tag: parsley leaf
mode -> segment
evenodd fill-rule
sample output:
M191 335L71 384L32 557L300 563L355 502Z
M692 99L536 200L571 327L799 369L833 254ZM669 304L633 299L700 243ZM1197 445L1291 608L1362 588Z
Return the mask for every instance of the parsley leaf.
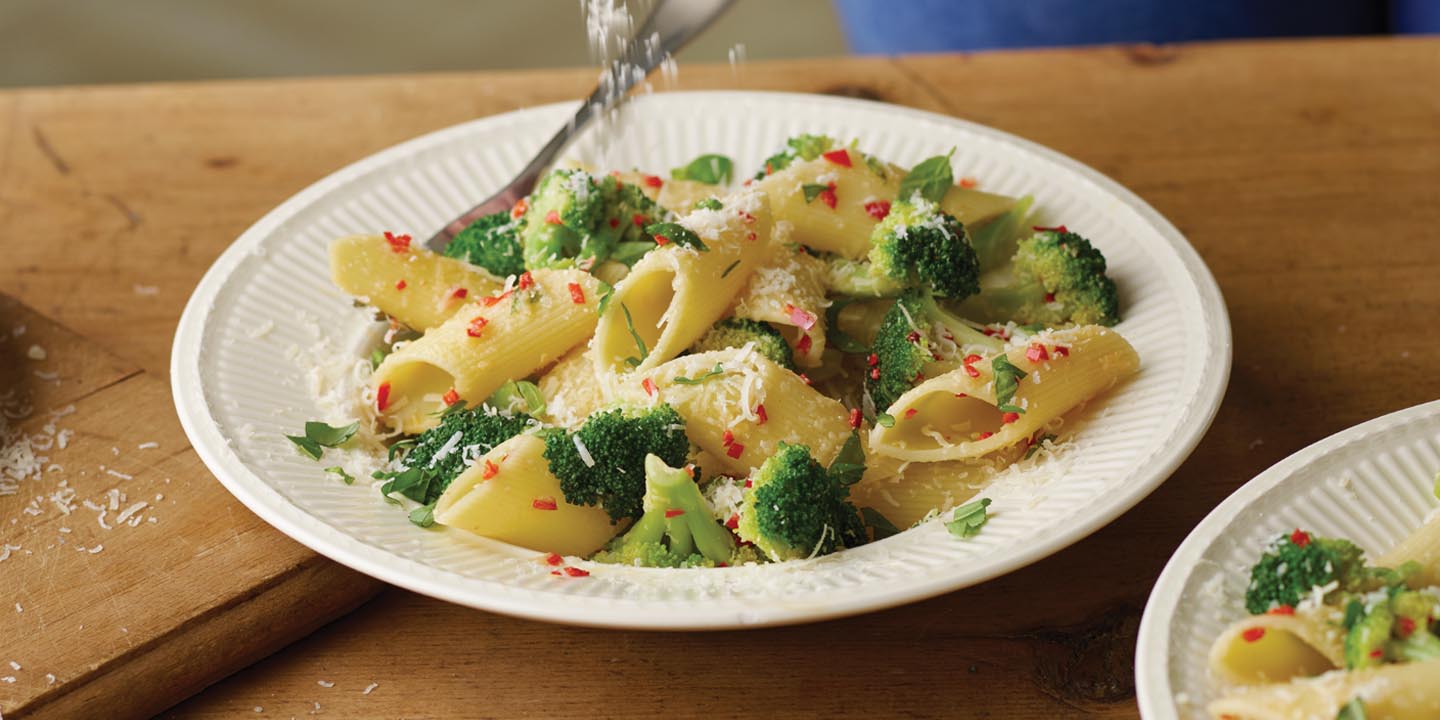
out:
M698 385L712 378L723 375L725 372L721 363L716 363L714 367L709 371L692 379L684 376L677 376L671 381L676 384L685 385Z
M967 539L976 536L988 520L987 509L992 501L986 497L955 508L952 519L944 524L951 534L958 538Z
M847 353L867 353L869 349L849 334L839 329L839 314L848 305L858 300L854 298L841 298L835 300L826 310L826 335L827 345Z
M1357 696L1353 698L1342 707L1336 717L1336 720L1367 720L1367 713L1363 699Z
M383 362L388 353L382 348L376 348L372 350L369 358L372 371L378 369L379 365Z
M718 185L727 184L731 179L733 171L733 162L726 156L715 154L705 154L696 158L686 165L682 167L672 169L671 174L672 179L690 180L707 184Z
M1019 387L1020 380L1026 373L1012 364L1004 354L999 354L992 359L991 364L994 377L997 408L1004 412L1012 412L1024 414L1025 410L1011 403Z
M431 503L414 509L409 514L409 521L422 528L428 528L434 525L435 521L434 517L435 503Z
M812 202L821 193L829 189L829 185L808 183L801 186L802 191L804 195L806 203Z
M419 437L410 437L396 442L389 446L387 450L387 460L393 462L401 451L412 447L418 443Z
M343 467L337 466L332 466L324 469L326 473L337 475L346 485L353 485L355 478L348 473Z
M939 203L953 185L953 174L949 160L955 151L953 147L950 152L942 156L935 156L922 161L913 168L900 183L897 199L901 201L909 201L916 192L932 203Z
M612 295L614 291L614 287L603 281L599 281L600 289L599 301L597 307L597 316L603 316L605 313Z
M873 540L876 541L899 534L900 530L879 512L873 508L865 507L861 511L864 524L872 530Z
M1055 440L1057 436L1052 433L1046 433L1029 445L1023 459L1029 459L1044 442Z
M393 493L398 493L416 502L423 502L435 474L426 468L416 467L388 475L389 479L381 488L381 493L388 501L395 503L394 499L389 497Z
M286 435L286 437L299 448L301 452L317 461L321 459L323 452L323 448L317 443L307 437L302 436Z
M631 364L632 368L639 365L648 357L648 349L643 339L638 333L635 328L632 317L627 305L622 302L621 306L628 330L635 342L639 352L639 358L630 357L626 358L626 362Z
M644 231L652 236L660 236L679 246L687 247L700 251L708 251L709 249L694 232L677 223L656 223L647 226Z
M895 418L887 413L881 412L876 414L875 423L880 426L888 428L893 428L895 424Z
M333 427L325 423L316 421L305 422L305 436L315 443L325 447L336 447L347 441L358 431L359 423L355 422L345 426Z
M842 485L853 485L861 479L866 467L863 447L856 432L852 432L851 436L846 440L837 456L832 462L827 471L831 479Z
M518 381L510 380L499 387L486 402L495 408L511 412L518 410L532 415L542 413L545 408L545 401L536 384L525 380Z
M692 209L696 210L703 209L714 210L718 211L723 209L723 205L721 201L713 196L696 202Z

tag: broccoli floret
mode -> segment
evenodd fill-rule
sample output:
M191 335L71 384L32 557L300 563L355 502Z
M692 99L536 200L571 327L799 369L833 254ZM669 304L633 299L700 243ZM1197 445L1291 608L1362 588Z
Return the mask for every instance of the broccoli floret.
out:
M760 180L787 167L797 159L811 161L839 145L833 138L821 135L802 134L788 139L784 148L766 159L754 179Z
M756 352L779 365L793 371L797 370L794 361L793 350L780 332L767 323L755 320L731 317L719 321L691 347L691 352L703 352L728 348L737 348L753 342Z
M1386 646L1385 655L1399 662L1421 662L1440 659L1440 640L1432 626L1440 612L1440 600L1428 593L1407 590L1403 590L1394 594L1390 601L1390 607L1395 616L1394 636Z
M682 417L667 403L652 408L608 410L593 414L574 434L557 428L546 433L544 455L568 502L577 505L600 505L615 522L627 518L638 518L643 514L642 501L645 495L645 457L653 453L669 465L683 465L690 447ZM582 456L581 446L588 457Z
M885 315L876 333L870 367L865 376L865 385L876 408L882 410L891 406L899 396L916 385L922 377L932 377L959 366L968 348L997 353L1004 348L1003 341L980 332L946 310L925 290L912 290L901 296Z
M834 291L845 295L875 297L896 295L908 288L924 287L937 296L960 300L979 291L978 260L963 225L953 217L938 210L936 206L917 196L916 202L896 202L887 217L874 227L871 237L871 249L866 260L857 262L843 259L830 260L830 282Z
M444 255L460 259L481 267L501 278L522 273L525 268L520 246L519 235L524 224L523 218L512 218L511 211L501 211L478 219L462 230L445 248Z
M1314 588L1338 581L1340 591L1357 592L1364 589L1367 579L1363 550L1347 540L1316 537L1298 529L1291 534L1278 537L1251 570L1251 580L1246 593L1246 608L1253 614L1262 614L1276 607L1285 606L1293 607Z
M599 181L600 192L605 199L605 209L603 221L595 230L598 240L594 245L596 249L608 248L607 257L631 266L651 250L657 247L653 237L644 232L647 225L673 219L673 214L661 207L652 200L636 185L621 182L613 176L607 176ZM607 259L598 256L597 261Z
M1356 619L1349 629L1344 642L1344 655L1347 669L1354 669L1378 666L1384 662L1385 656L1384 649L1390 638L1396 619L1388 601L1382 600L1365 609L1363 616Z
M632 564L656 567L687 567L706 566L730 562L735 546L733 534L716 522L709 506L689 471L672 467L654 454L645 457L645 490L642 516L628 531L611 542L605 550L597 554L594 559L601 562Z
M1022 324L1064 325L1068 323L1113 325L1119 321L1118 295L1114 282L1105 275L1106 262L1102 254L1080 235L1068 231L1043 230L1021 241L1009 264L998 271L982 277L978 294L968 299L960 308L966 315L987 322L1013 321Z
M644 233L645 225L668 219L670 215L651 200L636 186L620 182L615 176L605 176L598 179L579 169L558 169L543 177L530 197L519 239L526 268L561 267L577 264L586 268L615 256L623 262L632 263L655 246L654 240Z
M457 410L444 415L439 425L422 433L400 463L403 469L423 469L435 474L426 491L423 503L433 503L466 467L467 457L475 457L475 451L468 449L477 445L481 454L537 423L532 417L523 413L505 414L483 405L475 408Z
M806 446L781 442L777 450L752 475L742 503L737 532L741 538L754 544L765 556L776 561L822 555L865 543L865 528L858 510L848 501L849 487L814 460Z

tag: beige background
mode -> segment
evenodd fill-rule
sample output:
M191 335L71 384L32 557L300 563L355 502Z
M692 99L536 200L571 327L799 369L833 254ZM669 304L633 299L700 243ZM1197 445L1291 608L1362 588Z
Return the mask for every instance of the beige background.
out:
M0 0L0 86L163 81L176 80L575 66L590 64L579 0ZM683 61L726 61L731 48L742 43L750 60L844 54L844 42L830 0L739 0L719 21L679 57Z

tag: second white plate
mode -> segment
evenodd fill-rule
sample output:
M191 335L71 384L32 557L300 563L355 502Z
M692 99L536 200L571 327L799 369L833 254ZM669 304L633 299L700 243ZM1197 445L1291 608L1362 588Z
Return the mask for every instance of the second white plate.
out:
M1116 328L1137 348L1143 367L1138 376L1110 394L1080 427L1063 465L992 489L994 518L974 541L955 541L935 522L865 547L808 562L687 572L601 566L589 578L553 578L534 553L451 530L420 531L368 489L327 480L317 464L298 455L283 436L321 413L309 390L312 369L293 359L322 340L339 353L359 353L369 323L329 281L325 248L334 236L390 229L423 237L502 184L572 111L573 105L553 105L486 118L417 138L344 168L285 202L244 233L201 280L178 327L171 366L175 401L190 440L211 470L250 509L297 540L346 565L414 591L492 611L578 624L671 629L765 625L822 619L913 601L980 582L1043 558L1109 522L1157 487L1188 454L1208 427L1224 391L1230 364L1229 324L1218 288L1199 258L1174 227L1133 194L1081 163L1011 135L956 119L879 103L806 95L725 92L663 94L639 99L605 159L583 142L571 154L598 167L638 167L661 173L707 151L730 155L746 173L794 133L813 132L858 139L866 150L905 166L954 147L956 171L994 192L1035 195L1045 224L1065 223L1092 238L1105 254L1122 294L1123 322Z

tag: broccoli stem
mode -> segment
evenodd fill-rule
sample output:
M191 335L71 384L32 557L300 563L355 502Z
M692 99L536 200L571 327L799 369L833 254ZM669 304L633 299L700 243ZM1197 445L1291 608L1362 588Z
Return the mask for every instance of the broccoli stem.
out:
M716 522L698 486L688 471L669 467L663 460L653 454L646 457L647 494L645 499L646 511L631 533L642 525L658 522L669 539L669 547L672 552L683 557L696 551L715 563L728 562L734 550L733 535ZM681 514L666 518L667 511L680 510ZM648 524L644 532L653 533ZM658 541L660 537L654 536L650 541Z
M940 325L949 332L958 347L979 347L994 353L1004 350L1004 341L996 337L988 335L972 327L958 316L948 311L933 297L922 298L922 309L932 321Z
M1032 196L1025 196L1019 200L1005 213L978 229L972 229L970 233L971 244L975 249L979 266L979 270L982 274L1007 263L1017 250L1019 241L1028 225L1028 215L1034 200Z
M886 275L875 270L870 262L844 259L835 259L830 262L830 283L833 292L852 297L891 297L899 295L905 288L904 284Z

